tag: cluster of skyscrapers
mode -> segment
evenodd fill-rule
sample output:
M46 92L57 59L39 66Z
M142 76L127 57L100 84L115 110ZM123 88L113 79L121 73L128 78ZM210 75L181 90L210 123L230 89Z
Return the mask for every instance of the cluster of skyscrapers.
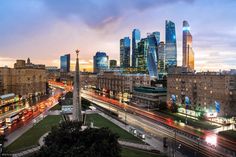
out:
M132 55L130 51L131 50L130 46L130 37L125 37L120 40L120 67L124 69L135 68L137 72L142 73L148 73L151 77L155 77L159 79L163 78L167 73L168 68L177 66L177 49L176 38L175 23L167 20L165 24L165 42L160 41L160 32L156 32L150 33L145 38L141 38L140 30L134 29L132 33ZM183 23L183 66L188 68L194 71L194 56L192 48L192 37L189 31L189 26L186 20Z
M141 34L139 29L134 29L132 32L132 43L130 37L125 37L120 40L120 69L127 72L131 72L147 74L153 78L162 79L166 75L169 68L177 66L177 44L175 23L166 19L165 24L165 42L160 40L160 32L156 31L157 32L148 33L145 38L141 38ZM194 53L192 47L192 36L190 32L190 28L187 21L183 21L183 53L182 66L187 68L192 71L194 70ZM109 59L108 55L104 52L97 51L93 59L93 72L98 73L102 70L113 69L117 68L117 60L110 60L110 66L109 63ZM70 72L70 55L68 54L61 57L61 72Z

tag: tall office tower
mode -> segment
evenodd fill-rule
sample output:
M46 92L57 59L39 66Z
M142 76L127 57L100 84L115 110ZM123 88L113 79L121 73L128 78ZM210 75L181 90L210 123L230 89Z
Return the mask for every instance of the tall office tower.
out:
M110 60L110 64L109 68L112 69L117 67L117 60Z
M138 63L137 64L138 60L138 43L140 40L140 30L138 29L134 29L132 32L132 67L137 67Z
M156 77L157 79L159 78L158 73L158 68L157 70L158 62L158 47L160 40L160 33L158 32L153 32L153 33L148 35L147 37L148 41L148 45L147 58L147 66L149 74L152 77Z
M76 60L75 72L74 76L73 93L73 106L72 119L73 121L77 121L82 122L83 120L82 112L81 101L80 89L81 85L80 79L79 66L79 60L78 56L79 54L79 50L76 50L77 57Z
M190 28L188 23L187 21L183 21L183 62L182 66L186 67L192 70L194 70L194 53L192 47L192 36L190 32Z
M138 72L141 73L147 73L147 56L148 46L148 42L147 38L143 38L138 44L138 51L137 60L137 64Z
M161 41L158 46L158 70L159 78L163 78L164 75L167 75L167 69L166 58L165 43L162 41Z
M167 67L170 67L177 66L177 51L176 40L175 23L174 23L171 21L166 20L165 27L165 42L166 60Z
M124 38L120 40L120 67L122 68L126 68L130 67L130 38L128 37L124 37Z
M92 70L96 73L98 73L102 70L104 70L108 69L108 60L109 58L105 52L97 52L95 56L93 58L93 63L94 67L93 65L94 70Z
M60 68L61 72L70 72L70 54L65 54L65 55L60 57Z

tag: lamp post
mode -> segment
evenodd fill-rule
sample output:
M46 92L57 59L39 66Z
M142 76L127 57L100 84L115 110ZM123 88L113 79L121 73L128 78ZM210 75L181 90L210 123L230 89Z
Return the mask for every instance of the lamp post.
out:
M2 157L3 147L2 143L1 145L0 143L0 157Z
M194 156L197 157L199 153L199 148L200 142L200 138L198 136L197 140L198 144L197 149L197 153L195 150Z
M176 151L176 130L174 130L174 146L173 153L173 157L175 157Z

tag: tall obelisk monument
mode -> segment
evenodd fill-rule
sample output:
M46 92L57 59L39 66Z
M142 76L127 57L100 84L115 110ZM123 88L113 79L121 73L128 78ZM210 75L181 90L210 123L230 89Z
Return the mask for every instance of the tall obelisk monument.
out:
M78 56L79 54L79 50L76 50L76 56L77 54L76 62L74 78L73 91L73 109L72 120L74 121L78 121L82 122L83 120L81 105L81 96L80 89L81 91L80 86L81 86L80 79L79 64L79 60Z

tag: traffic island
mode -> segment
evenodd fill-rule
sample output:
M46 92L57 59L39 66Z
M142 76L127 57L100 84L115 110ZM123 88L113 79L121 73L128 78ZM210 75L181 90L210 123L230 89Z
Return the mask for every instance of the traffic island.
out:
M94 126L99 127L106 127L110 129L113 133L117 133L119 135L120 139L121 140L137 143L144 144L144 142L140 139L131 134L110 121L103 117L98 114L87 114L86 117L86 122L89 126L91 123L92 122Z
M188 116L187 117L187 125L192 126L192 127L201 129L206 130L212 130L220 127L221 126L214 125L209 123L208 121L198 120L193 119ZM173 113L165 111L156 111L155 113L158 115L160 115L164 117L173 119L175 121L185 123L186 119L186 116L183 116L176 113Z
M146 151L132 148L126 147L122 147L121 156L124 157L167 157L166 155L162 154L158 154L154 152Z
M217 134L231 141L235 141L236 143L236 131L234 130L225 130L227 131L222 131Z

